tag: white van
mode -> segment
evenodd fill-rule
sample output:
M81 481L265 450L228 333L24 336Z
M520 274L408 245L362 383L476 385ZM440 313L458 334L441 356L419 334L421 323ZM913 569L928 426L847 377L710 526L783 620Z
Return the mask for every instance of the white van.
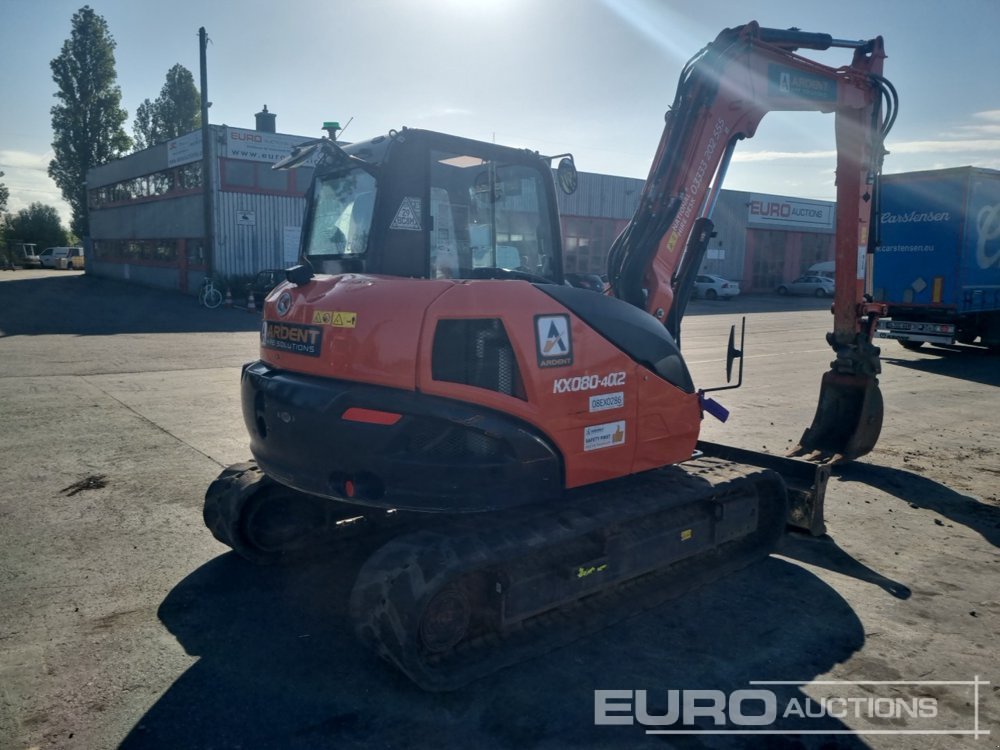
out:
M815 276L819 276L833 279L835 275L835 261L828 261L814 264L810 266L806 275Z
M51 247L46 249L39 254L42 267L47 268L66 268L64 261L71 257L71 251L78 251L75 255L79 256L74 258L82 269L83 263L82 258L83 248L59 247Z

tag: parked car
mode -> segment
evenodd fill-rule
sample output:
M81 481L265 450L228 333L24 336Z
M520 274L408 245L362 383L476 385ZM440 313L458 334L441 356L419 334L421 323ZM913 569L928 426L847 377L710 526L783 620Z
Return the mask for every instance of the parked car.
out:
M83 270L85 267L85 258L83 248L76 247L68 248L69 253L57 260L57 267L66 270Z
M740 294L739 282L730 281L718 276L707 274L700 274L696 276L695 285L695 295L709 300L713 300L718 298L725 299L730 299Z
M780 294L810 295L820 297L829 296L833 296L834 292L834 283L833 279L825 276L806 275L798 278L793 281L778 286L776 292Z
M285 269L265 269L256 274L253 281L249 286L248 290L254 299L254 303L258 310L262 309L264 300L275 287L286 279L285 273Z
M41 266L47 268L60 268L60 260L68 258L71 250L79 250L82 256L82 248L58 247L51 247L46 249L39 254L39 258L41 262ZM80 262L82 268L82 259Z

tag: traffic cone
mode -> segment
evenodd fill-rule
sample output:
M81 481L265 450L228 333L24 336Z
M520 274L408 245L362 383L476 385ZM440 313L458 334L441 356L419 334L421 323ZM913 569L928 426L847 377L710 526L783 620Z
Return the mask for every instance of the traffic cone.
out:
M231 293L231 289L227 288L224 303L225 307L230 308L233 306L233 301Z
M247 308L248 312L256 312L256 309L253 292L250 292L248 298L248 304Z

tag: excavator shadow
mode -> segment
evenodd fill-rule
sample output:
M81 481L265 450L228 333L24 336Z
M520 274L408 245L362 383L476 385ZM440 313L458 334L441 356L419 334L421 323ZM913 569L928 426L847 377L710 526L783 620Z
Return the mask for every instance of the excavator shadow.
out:
M197 661L151 706L122 742L121 748L278 747L287 748L412 747L618 747L656 740L639 726L595 726L594 689L646 690L662 704L668 689L716 689L726 692L747 687L750 680L811 680L861 650L865 632L856 614L835 590L804 568L774 556L714 583L539 658L508 668L452 693L423 693L398 672L358 645L346 614L350 588L365 555L360 553L293 567L258 568L229 553L210 561L181 581L162 602L158 614L164 625ZM771 747L824 747L830 736L769 737ZM712 738L712 747L755 747L762 737ZM779 704L806 696L797 686L776 686ZM837 719L810 719L809 729L845 729ZM676 747L705 747L700 736L669 738ZM867 747L859 738L837 736L838 748Z
M798 533L787 534L776 553L785 557L818 567L876 585L897 599L905 600L910 598L912 592L907 586L881 574L857 560L840 547L833 538L827 535L816 537Z
M907 502L913 507L931 510L982 535L984 539L996 547L1000 547L1000 507L990 505L956 491L940 483L916 473L896 468L865 463L855 462L840 466L834 471L840 480L846 482L861 482Z

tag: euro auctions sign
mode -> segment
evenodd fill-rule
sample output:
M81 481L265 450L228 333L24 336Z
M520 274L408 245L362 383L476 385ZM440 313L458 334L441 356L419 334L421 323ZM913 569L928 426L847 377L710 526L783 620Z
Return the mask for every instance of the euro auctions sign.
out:
M236 159L274 163L290 155L294 147L311 139L301 136L264 132L224 126L224 139L220 155L232 159ZM319 158L319 152L311 156L304 164L308 166L315 166Z
M830 202L802 200L763 194L749 194L747 222L749 227L781 227L794 231L832 231L834 226L834 204Z

